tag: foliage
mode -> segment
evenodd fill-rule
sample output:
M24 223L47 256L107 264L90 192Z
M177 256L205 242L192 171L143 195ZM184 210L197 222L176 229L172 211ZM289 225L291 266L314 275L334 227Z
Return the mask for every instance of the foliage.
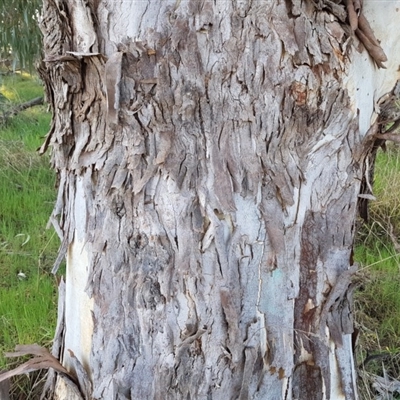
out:
M0 0L0 20L1 24L0 37L0 50L2 59L12 59L14 63L14 70L18 63L20 68L27 67L32 70L33 64L40 54L41 44L41 34L38 25L39 14L41 6L41 0Z

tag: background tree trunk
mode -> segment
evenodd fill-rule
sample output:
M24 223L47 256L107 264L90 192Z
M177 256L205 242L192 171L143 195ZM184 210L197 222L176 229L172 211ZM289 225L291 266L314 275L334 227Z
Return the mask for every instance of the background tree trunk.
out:
M65 320L60 356L65 366L77 375L82 396L104 399L349 399L357 398L351 341L352 325L351 307L352 277L356 270L352 257L355 215L364 159L369 148L367 137L377 100L396 83L395 62L389 64L388 72L379 71L366 51L358 55L352 47L344 6L322 2L167 0L117 2L72 0L44 0L45 61L41 67L54 113L52 127L42 151L51 143L55 168L59 175L59 195L52 219L62 238L60 258L67 257ZM74 390L72 383L59 376L56 391L60 399ZM374 28L390 29L390 20L373 19ZM383 13L366 0L367 16Z

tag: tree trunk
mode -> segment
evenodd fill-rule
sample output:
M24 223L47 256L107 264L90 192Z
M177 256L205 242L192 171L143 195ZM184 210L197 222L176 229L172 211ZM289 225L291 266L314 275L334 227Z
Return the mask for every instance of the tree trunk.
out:
M399 60L389 60L387 71L379 70L366 51L357 53L358 42L347 25L345 7L337 2L168 0L111 2L104 0L45 0L42 24L46 57L41 68L54 114L52 127L42 151L52 145L54 166L59 176L59 194L52 220L63 241L58 262L67 257L64 328L59 353L64 365L76 376L82 397L98 399L357 399L351 338L353 328L351 307L352 277L356 270L352 255L357 198L379 98L394 87ZM387 34L397 32L395 4L386 6L385 17L376 2L365 0L364 10L383 46L399 47ZM59 375L56 386L56 398L73 398L74 384Z

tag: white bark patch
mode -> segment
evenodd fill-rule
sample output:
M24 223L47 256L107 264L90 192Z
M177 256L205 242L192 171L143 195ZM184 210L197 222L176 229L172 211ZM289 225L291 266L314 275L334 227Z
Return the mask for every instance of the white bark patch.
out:
M80 362L87 368L90 364L91 340L93 333L93 322L91 313L93 309L93 300L89 298L85 291L88 278L89 258L83 242L74 241L70 246L67 256L66 293L66 302L65 317L66 321L72 321L68 325L65 332L65 340L68 345L64 354L64 364L68 370L70 366L68 349L72 349Z
M71 385L66 382L66 378L62 377L63 376L58 376L57 378L55 391L54 400L66 400L64 399L73 400L83 400L83 398L79 391L75 388L71 387Z
M66 293L65 321L72 322L67 325L65 332L65 342L69 344L65 348L63 357L66 368L69 369L73 365L70 360L69 350L73 351L76 357L87 370L90 375L90 357L94 324L92 316L93 306L93 300L88 295L85 290L89 277L90 255L89 251L90 245L85 241L87 227L86 222L88 217L88 213L82 179L78 179L76 186L75 209L75 239L69 246L67 256Z
M400 1L392 1L382 2L371 0L365 0L363 6L365 15L369 21L375 35L379 40L388 57L388 61L384 63L387 69L378 69L372 60L365 51L358 52L355 47L352 51L350 56L351 62L347 73L347 77L344 82L349 91L350 96L354 99L352 103L354 113L359 113L359 123L360 135L364 136L372 125L376 120L380 111L377 103L380 98L391 91L400 77L399 64L400 66L400 41L398 37L395 33L398 29L400 17Z
M73 50L78 52L87 53L95 52L97 49L97 36L94 29L93 20L91 15L91 11L87 4L86 0L72 0L70 5L71 9L71 21L73 29L74 37L74 41L77 47Z

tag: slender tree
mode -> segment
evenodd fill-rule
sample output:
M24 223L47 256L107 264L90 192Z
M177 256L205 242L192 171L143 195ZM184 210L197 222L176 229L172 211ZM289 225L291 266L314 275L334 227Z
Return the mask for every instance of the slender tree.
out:
M399 0L386 3L384 8L374 0L356 1L156 0L152 1L44 0L42 24L45 59L40 69L54 115L51 129L42 150L52 145L53 163L59 177L59 193L52 219L62 239L60 258L67 257L66 285L60 303L59 328L54 352L74 378L75 384L62 374L50 382L45 396L59 398L134 399L357 399L351 336L353 328L351 306L352 278L356 270L352 253L357 201L365 171L364 161L381 131L378 116L380 99L393 88L397 80L400 50L397 25L400 21Z

